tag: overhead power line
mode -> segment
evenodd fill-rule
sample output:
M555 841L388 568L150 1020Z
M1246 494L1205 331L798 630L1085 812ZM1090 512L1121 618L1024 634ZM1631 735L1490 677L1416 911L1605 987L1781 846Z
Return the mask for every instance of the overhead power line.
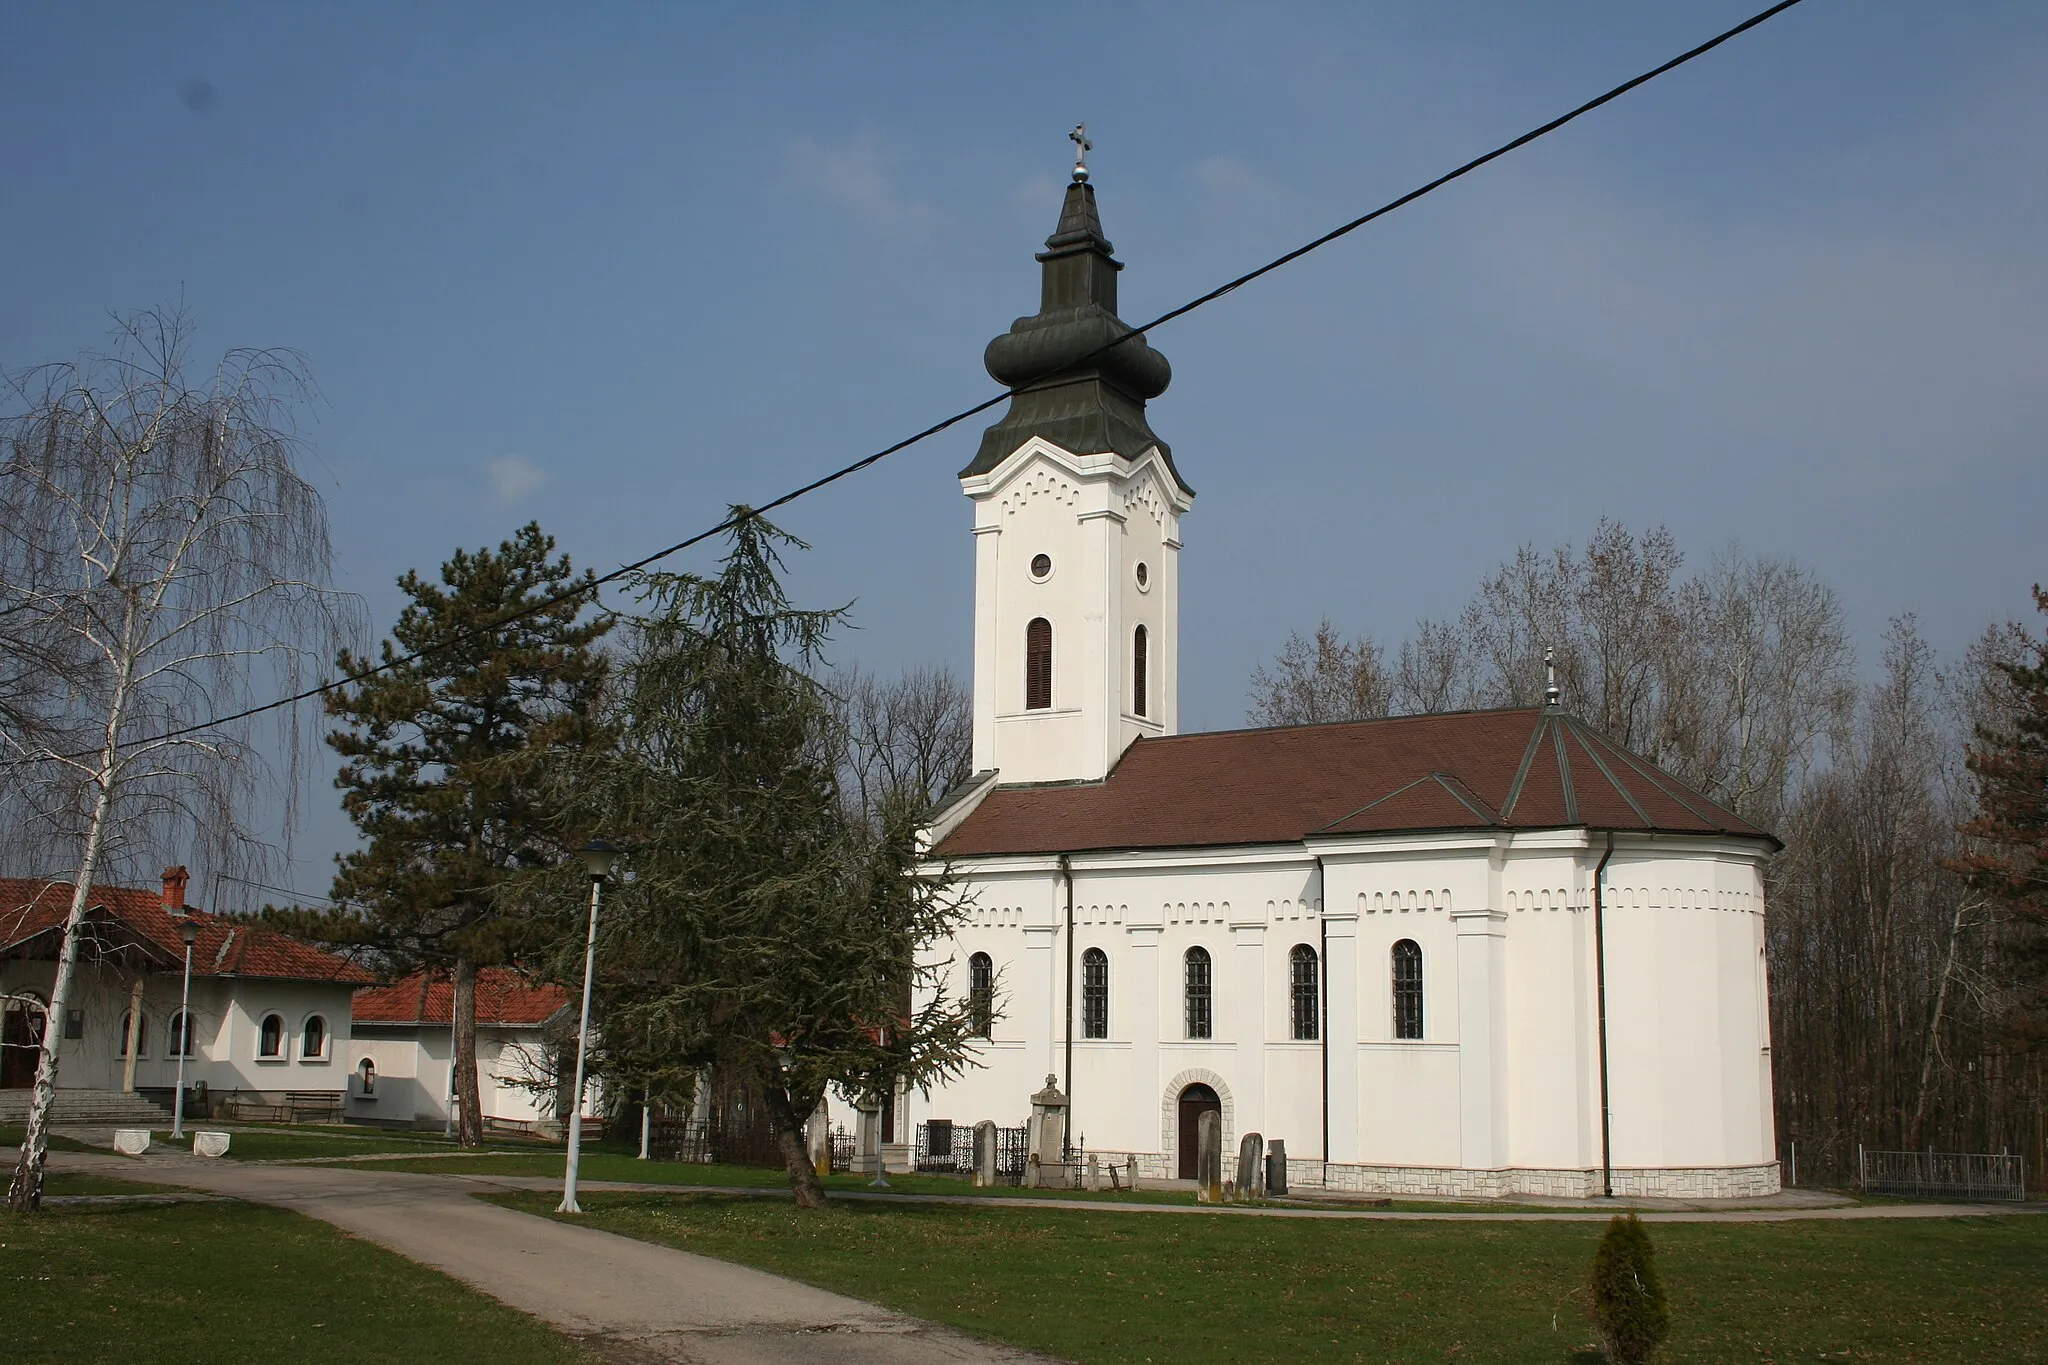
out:
M487 625L273 701L122 744L123 748L172 739L291 706L411 663L587 594L730 530L744 518L763 515L875 465L1005 401L1033 385L1028 382L1000 392L859 459L643 557L543 598ZM1442 175L1124 333L1061 369L1079 368L1134 337L1143 336L1305 256L1312 253L1494 161L1560 129L1583 116L1696 59L1803 2L1782 0L1752 17Z

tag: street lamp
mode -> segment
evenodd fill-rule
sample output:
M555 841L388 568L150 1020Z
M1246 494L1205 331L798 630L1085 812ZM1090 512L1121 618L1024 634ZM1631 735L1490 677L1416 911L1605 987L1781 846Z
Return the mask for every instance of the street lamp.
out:
M183 982L177 1041L177 1073L172 1140L181 1140L183 1136L185 1081L185 1060L191 1049L191 1025L189 1002L193 949L199 934L199 923L188 915L180 925L180 934L184 944Z
M582 1125L581 1114L589 1031L597 925L601 890L620 852L616 847L602 839L593 839L579 851L590 877L590 907L574 1088L572 1092L564 1191L558 1212L581 1213L576 1197Z

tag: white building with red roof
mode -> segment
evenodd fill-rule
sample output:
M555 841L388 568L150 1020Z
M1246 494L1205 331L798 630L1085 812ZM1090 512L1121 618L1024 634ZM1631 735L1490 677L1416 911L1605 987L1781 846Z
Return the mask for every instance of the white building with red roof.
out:
M371 975L347 960L237 917L214 916L186 903L186 869L167 868L160 890L95 885L91 890L73 995L58 1026L64 1029L57 1082L60 1091L134 1092L170 1105L182 1049L187 1089L204 1088L211 1113L236 1104L329 1117L339 1114L348 1063L342 1058L351 1025L351 996ZM34 1082L43 1019L36 1002L48 1002L73 885L62 881L0 878L0 991L15 998L5 1013L0 1059L0 1093L26 1090ZM181 930L189 923L198 929L191 956L190 1025L180 1008L186 948Z
M346 1115L351 1121L402 1126L440 1126L451 1114L453 987L447 975L422 972L356 993L348 1052L350 1072ZM475 1004L479 1097L486 1123L529 1129L553 1123L559 1089L554 1037L565 1018L573 1028L567 993L559 986L531 981L510 968L485 968L478 971Z
M1117 271L1086 177L1078 172L1044 253L1041 308L987 348L990 374L1018 391L959 478L974 508L974 779L935 818L927 847L972 905L965 925L937 950L950 992L986 1016L978 1066L954 1082L895 1098L889 1118L1020 1124L1049 1075L1067 1098L1069 1139L1158 1177L1192 1177L1202 1115L1217 1114L1227 1155L1247 1133L1285 1141L1294 1182L1349 1190L1470 1195L1759 1195L1777 1190L1762 885L1774 838L1599 734L1554 694L1543 707L1192 735L1176 734L1181 534L1194 495L1144 413L1170 377L1163 357L1116 319Z

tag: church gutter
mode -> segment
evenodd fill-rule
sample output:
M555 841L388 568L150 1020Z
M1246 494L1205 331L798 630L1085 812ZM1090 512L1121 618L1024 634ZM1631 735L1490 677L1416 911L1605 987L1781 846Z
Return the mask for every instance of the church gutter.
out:
M1327 1168L1330 1158L1330 1090L1328 998L1329 965L1327 943L1327 897L1325 864L1321 855L1315 855L1318 899L1317 911L1319 939L1318 951L1319 1025L1321 1073L1321 1154L1325 1169L1325 1182L1327 1186Z
M1596 956L1597 1028L1601 1121L1603 1197L1613 1198L1611 1147L1611 1116L1609 1092L1609 1062L1605 976L1603 884L1606 870L1614 852L1614 835L1610 830L1606 837L1606 849L1596 869L1593 888L1593 902Z
M1076 1112L1073 1105L1074 979L1075 956L1074 945L1075 918L1074 903L1074 876L1069 853L1060 853L1058 863L1065 885L1065 940L1066 971L1065 992L1065 1039L1064 1078L1068 1101L1067 1146L1071 1145L1073 1122Z

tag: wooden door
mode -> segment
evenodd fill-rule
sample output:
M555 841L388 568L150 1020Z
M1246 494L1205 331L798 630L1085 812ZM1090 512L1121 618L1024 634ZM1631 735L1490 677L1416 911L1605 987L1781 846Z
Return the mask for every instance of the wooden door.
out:
M1178 1103L1178 1178L1188 1180L1199 1179L1199 1118L1204 1113L1220 1113L1220 1100L1211 1087L1197 1083L1187 1087L1181 1092Z

